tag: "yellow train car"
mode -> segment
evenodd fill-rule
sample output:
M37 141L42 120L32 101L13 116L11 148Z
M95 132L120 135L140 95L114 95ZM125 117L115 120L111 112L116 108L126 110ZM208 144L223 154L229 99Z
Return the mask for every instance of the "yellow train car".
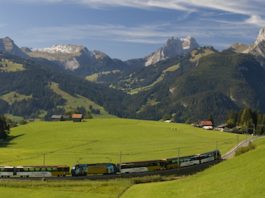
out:
M81 176L94 175L92 174L96 175L111 174L115 174L117 169L115 164L109 163L99 163L95 164L78 164L73 167L71 171L72 176Z

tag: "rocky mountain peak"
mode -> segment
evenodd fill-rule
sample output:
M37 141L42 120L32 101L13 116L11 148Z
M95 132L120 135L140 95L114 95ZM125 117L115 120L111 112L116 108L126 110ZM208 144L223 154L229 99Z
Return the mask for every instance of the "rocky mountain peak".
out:
M255 42L256 45L260 43L261 42L265 41L265 28L262 28L259 32L258 36Z
M26 58L28 57L14 42L10 37L5 37L1 39L0 40L0 51L14 55L19 57Z
M250 46L242 43L235 43L231 45L227 50L230 50L237 53L247 53L247 49L248 50Z
M187 50L191 48L194 49L199 47L199 46L196 40L194 40L196 39L190 36L185 36L187 37L181 38L182 44L183 49L186 49Z
M92 52L94 57L95 57L96 60L102 60L108 58L106 59L110 59L110 57L106 54L103 52L96 50L95 50Z
M259 32L259 33L255 42L255 43L246 50L245 53L249 53L255 55L255 56L264 58L265 56L265 28L262 28Z
M187 36L186 37L180 38L176 37L172 37L167 40L165 45L164 46L145 58L146 59L145 66L148 66L156 63L160 61L175 57L175 56L182 55L186 54L199 47L198 43L196 41L193 37Z
M0 50L7 51L9 51L13 49L15 45L13 40L9 37L5 37L5 38L0 39Z

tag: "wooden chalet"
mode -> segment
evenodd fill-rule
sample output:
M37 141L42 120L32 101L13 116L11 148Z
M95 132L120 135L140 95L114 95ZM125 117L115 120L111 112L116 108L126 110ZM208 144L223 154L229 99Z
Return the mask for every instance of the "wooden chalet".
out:
M81 122L84 118L83 114L72 114L72 118L73 122Z
M212 121L210 120L202 120L201 122L200 120L199 126L203 128L203 129L212 130L214 126Z

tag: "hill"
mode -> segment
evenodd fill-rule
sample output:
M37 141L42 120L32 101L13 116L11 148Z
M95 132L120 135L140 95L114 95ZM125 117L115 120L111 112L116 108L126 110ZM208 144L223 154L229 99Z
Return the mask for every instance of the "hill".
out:
M6 85L0 88L0 114L8 114L30 118L48 118L53 114L71 113L75 111L92 113L99 112L104 116L114 115L120 117L150 120L165 120L170 119L176 122L192 122L213 117L216 124L223 123L230 111L238 111L243 108L250 108L259 112L265 112L265 71L260 60L260 56L240 49L245 47L237 45L220 53L212 47L200 47L192 37L187 37L182 39L170 38L164 46L145 58L123 61L113 59L102 52L88 50L85 46L75 45L56 45L50 48L32 50L25 48L19 49L10 38L1 39L4 43L0 49L3 53L0 58L0 83ZM263 45L264 41L263 31L261 31L256 43ZM24 57L21 53L28 54Z
M138 118L159 119L164 117L168 119L172 118L176 121L180 122L187 121L191 122L200 119L209 118L212 114L217 122L222 122L229 111L236 111L244 107L249 107L264 112L265 110L265 92L264 88L265 82L265 71L253 56L245 54L230 53L224 52L212 52L212 53L202 57L192 64L190 56L184 58L172 65L179 64L179 68L187 68L187 70L180 73L180 69L166 73L159 82L132 97L135 102L133 107L136 114L132 115Z
M12 129L10 142L1 143L1 148L0 153L1 157L0 164L21 164L38 165L43 164L44 153L45 155L45 164L63 164L72 165L78 163L109 162L132 161L154 159L163 159L167 157L173 157L177 155L177 148L180 148L180 155L186 155L203 152L215 149L217 147L224 153L233 147L239 140L244 138L244 136L214 131L208 131L190 126L185 124L173 124L161 122L120 119L113 118L111 119L92 119L82 123L64 122L35 122Z
M265 147L265 139L257 142L257 148L254 150L224 162L202 172L192 176L174 181L158 183L138 185L132 186L122 198L137 197L155 197L153 198L166 197L170 198L177 197L189 198L192 197L216 198L227 197L252 197L259 198L265 196L264 187L263 183L264 183L265 172L263 164L265 163L264 157Z
M5 113L28 118L49 118L51 114L62 114L68 112L73 112L80 107L84 113L93 109L99 111L104 115L110 113L114 115L123 115L120 111L122 107L120 103L126 95L119 91L109 88L105 86L92 83L75 76L67 71L62 70L55 64L49 61L41 59L26 59L20 58L6 54L1 54L0 58L2 65L0 71L0 84L6 86L1 86L0 91L0 114L7 114Z

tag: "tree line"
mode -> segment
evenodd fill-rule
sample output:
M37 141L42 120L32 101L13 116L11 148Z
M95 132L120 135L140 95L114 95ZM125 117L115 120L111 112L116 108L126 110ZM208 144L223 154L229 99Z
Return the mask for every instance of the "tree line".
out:
M254 133L257 135L261 135L265 134L265 114L263 113L258 112L249 108L245 108L238 112L230 112L226 121L227 127L232 128L238 128L239 131L243 133L250 133L250 134Z

